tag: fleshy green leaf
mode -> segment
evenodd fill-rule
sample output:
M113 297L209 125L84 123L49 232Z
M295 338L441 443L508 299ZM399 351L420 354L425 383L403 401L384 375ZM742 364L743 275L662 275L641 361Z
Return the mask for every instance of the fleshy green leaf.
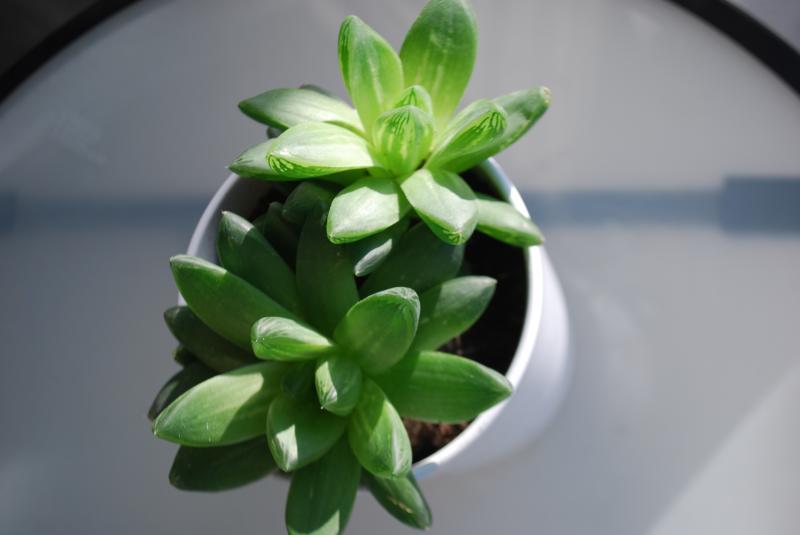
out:
M360 169L353 169L355 170L350 170L322 176L318 177L318 180L337 185L341 187L349 186L356 181L367 176L370 176L368 170Z
M420 306L417 294L410 288L396 287L370 295L352 306L336 328L334 338L361 366L367 374L379 373L386 370L403 357L413 341L419 318Z
M348 441L353 452L363 467L373 474L382 477L403 477L411 470L412 453L409 439L401 418L380 388L372 381L365 378L359 402L351 415L348 427Z
M281 88L268 91L238 103L240 110L248 116L257 121L281 129L287 129L298 124L310 122L331 123L358 131L362 130L361 124L355 111L343 101L315 90L304 88Z
M196 361L189 364L169 379L162 388L161 388L148 411L148 418L153 421L163 410L184 393L190 389L215 375L214 371L210 369L202 363Z
M289 535L338 535L343 533L349 519L356 496L361 472L360 465L350 450L346 440L342 439L320 460L298 471L293 475L286 506L286 524Z
M335 354L321 359L317 365L315 373L315 382L317 395L320 405L328 411L341 416L346 416L353 410L360 397L362 385L362 369L351 357L339 354Z
M255 226L243 218L230 212L223 212L217 237L216 248L221 265L230 272L240 277L254 286L276 301L277 303L294 312L299 311L299 299L297 293L294 274L291 269L279 254L258 230Z
M420 85L412 85L405 89L393 107L395 108L399 108L403 106L414 106L432 116L434 113L432 101L430 95L425 88Z
M398 478L381 478L365 472L363 478L368 488L372 494L385 510L398 520L414 528L421 529L428 529L432 523L432 515L429 507L412 473L404 477Z
M455 117L437 140L434 150L426 163L426 167L445 169L458 173L468 169L499 151L507 122L505 111L495 103L487 100L479 100L470 104Z
M493 99L494 103L501 107L507 114L507 124L497 152L506 148L522 137L549 108L551 97L549 89L545 87L538 87L531 89L518 91Z
M430 289L420 296L421 312L417 333L411 349L420 350L436 349L448 341L464 332L480 318L492 297L496 284L496 280L482 276L468 276L452 279Z
M169 475L170 483L181 490L210 492L227 490L243 486L262 478L275 469L276 465L267 447L266 438L262 436L245 442L221 447L200 448L185 446L180 447L174 459Z
M303 182L301 181L271 181L271 187L275 189L278 193L286 197L300 184Z
M305 178L316 177L353 169L362 169L376 166L369 149L367 141L360 136L342 127L325 123L304 123L291 127L275 140L267 158L268 165L280 175L290 178Z
M298 258L296 272L299 293L307 318L311 324L323 334L330 335L349 308L358 301L358 291L356 287L351 261L343 247L330 243L325 234L324 224L314 216L306 220L302 231L298 248Z
M409 209L408 204L394 181L388 178L366 177L341 190L332 201L327 221L327 235L331 242L338 243L352 242L377 233L397 223Z
M347 245L347 249L354 266L354 274L358 277L365 276L371 273L386 259L408 228L409 224L408 218L403 218L400 222L378 233Z
M187 306L177 306L166 310L164 316L167 325L173 335L181 344L199 360L212 369L221 372L226 372L239 367L257 362L249 351L245 351L217 334L206 326Z
M478 214L477 229L481 232L491 237L508 244L523 247L543 244L544 239L540 230L531 220L523 215L510 204L486 195L478 194L477 199Z
M403 69L399 57L390 44L359 18L355 16L348 16L343 22L340 28L338 50L342 77L369 139L374 121L379 115L391 107L400 95L404 87L403 78Z
M179 255L171 258L170 262L173 275L179 290L191 310L199 317L201 321L221 336L246 350L250 350L250 331L253 323L261 317L276 316L295 319L293 314L252 285L225 269L199 258L186 255Z
M299 88L318 92L319 93L331 97L335 96L328 90L318 85L314 84L305 83L300 85Z
M154 434L159 438L184 445L200 447L228 445L244 441L263 434L269 403L280 391L280 382L288 368L286 364L277 362L263 362L244 367L216 376L201 383L184 393L161 413L153 424Z
M312 329L293 320L277 317L265 317L255 323L252 330L252 344L254 353L260 358L267 359L293 361L314 359L322 355L330 353L333 348L332 342Z
M404 175L414 170L427 155L430 149L434 130L433 119L431 115L414 106L408 105L387 111L379 116L376 121L373 133L373 142L383 164L392 172L397 175Z
M506 125L500 134L495 136L494 140L484 143L478 143L477 137L473 142L471 149L462 151L460 155L454 157L443 154L436 157L430 165L446 168L456 172L462 172L469 169L506 148L526 133L548 108L550 100L550 92L545 88L535 88L537 89L519 91L493 100L493 103L503 109L506 115Z
M302 225L305 221L307 217L319 211L326 213L329 208L338 188L334 185L317 182L305 181L292 191L287 198L283 208L282 217L291 223L298 225Z
M406 85L418 84L424 86L432 97L437 126L441 127L445 124L457 106L468 83L476 57L478 33L474 13L466 0L432 0L423 9L406 36L400 51L405 77Z
M507 398L512 392L512 387L503 375L472 360L454 355L430 351L424 351L406 357L388 372L375 379L402 416L424 421L456 423L472 419L482 412Z
M401 239L387 259L367 279L361 289L361 295L367 295L385 289L398 286L410 287L419 293L455 276L461 267L464 251L464 245L455 246L444 242L434 235L424 223L419 223L408 231Z
M400 183L402 191L419 216L440 239L455 245L465 243L473 233L477 222L477 207L475 201L475 195L465 181L455 173L437 169L420 169L403 179Z
M268 139L251 147L250 147L240 154L236 158L229 166L230 171L242 177L272 180L286 180L271 168L267 162L267 156L271 150L274 144L275 139Z
M253 223L256 227L287 263L291 267L295 264L299 234L292 224L283 218L282 214L283 208L283 204L279 202L272 202L268 207L266 212L257 218Z
M306 402L313 397L314 381L314 373L316 365L315 361L304 361L295 366L285 375L281 384L281 388L284 393L297 401Z
M184 367L194 362L197 362L197 358L185 347L182 345L180 345L173 350L173 358L176 363L183 367Z
M347 421L305 401L297 401L284 394L272 401L267 418L267 436L270 450L278 466L285 472L290 472L307 465L323 456L338 440L344 431Z

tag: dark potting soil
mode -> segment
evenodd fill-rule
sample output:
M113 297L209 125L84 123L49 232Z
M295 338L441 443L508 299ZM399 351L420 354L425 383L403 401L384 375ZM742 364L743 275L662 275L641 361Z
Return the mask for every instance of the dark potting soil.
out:
M524 321L526 304L527 284L524 256L521 250L475 232L466 246L462 275L484 275L498 280L494 295L483 315L468 331L444 345L440 350L472 359L501 373L505 373L508 369L516 351ZM411 442L414 462L421 460L445 446L459 435L471 422L448 424L424 422L403 418ZM475 191L494 196L498 195L480 172L470 171L463 176ZM259 210L250 216L252 220L265 211L267 205L273 201L284 201L288 192L283 183L283 191L272 187L259 204Z

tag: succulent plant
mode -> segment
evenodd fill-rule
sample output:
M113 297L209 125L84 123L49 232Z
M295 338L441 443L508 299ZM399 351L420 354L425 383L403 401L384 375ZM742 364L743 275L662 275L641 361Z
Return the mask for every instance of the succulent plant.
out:
M244 151L229 168L242 177L268 180L281 198L268 203L252 222L233 213L222 213L217 239L218 265L186 254L171 258L172 275L186 304L166 310L165 321L179 343L174 358L183 368L163 386L149 410L155 436L181 445L169 473L172 484L184 490L216 491L239 487L279 469L292 477L285 510L289 534L340 534L345 528L360 484L366 487L390 514L412 527L427 528L432 515L411 471L412 449L402 418L435 423L465 423L512 394L505 376L468 358L438 351L444 344L469 329L483 313L494 292L495 280L462 269L465 244L475 230L513 246L537 245L543 240L536 226L507 202L476 192L461 175L518 140L549 107L549 90L540 87L472 103L454 115L470 76L475 58L477 33L473 12L465 0L430 0L411 27L399 53L356 16L344 19L339 35L339 60L345 85L355 108L315 86L272 90L239 103L243 113L267 125L268 139Z
M528 246L542 243L537 227L509 205L473 191L460 174L516 142L549 107L550 92L542 87L519 91L498 98L476 100L454 115L470 77L477 52L477 30L474 14L466 0L430 0L410 29L398 54L382 37L356 16L347 17L340 27L338 52L343 81L355 108L314 86L274 89L240 102L240 109L248 116L269 126L272 137L244 151L229 168L240 176L278 181L315 180L315 184L334 183L345 186L332 197L326 227L328 239L335 243L349 243L373 237L361 250L384 247L408 214L416 214L443 242L464 244L475 230L515 245Z
M150 411L155 436L181 445L169 475L176 487L189 490L225 490L257 480L277 468L292 475L286 510L286 521L289 534L340 534L345 527L361 481L393 517L420 529L430 525L431 513L411 473L412 451L401 417L434 422L463 422L508 397L512 388L504 376L469 359L434 350L470 327L482 314L494 291L495 280L480 276L453 277L461 265L460 248L437 240L422 223L404 234L394 254L358 288L344 246L330 243L325 236L325 216L320 204L311 203L295 215L304 217L298 233L296 266L293 270L255 225L232 213L223 213L216 245L221 266L185 254L170 259L174 279L187 305L168 309L164 318L181 345L176 355L185 366L159 393ZM422 245L442 260L420 274L415 250Z

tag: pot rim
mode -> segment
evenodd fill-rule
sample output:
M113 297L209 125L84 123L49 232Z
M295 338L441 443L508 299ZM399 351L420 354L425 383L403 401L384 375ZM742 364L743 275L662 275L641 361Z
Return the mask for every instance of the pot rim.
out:
M523 249L527 278L526 310L525 317L517 348L505 375L515 390L521 386L522 379L530 363L541 323L543 306L544 271L542 250L539 245ZM452 441L432 454L414 464L413 473L417 479L422 479L455 457L475 442L489 427L504 409L509 400L505 401L479 415ZM215 232L222 204L240 183L251 182L258 184L265 184L265 182L241 177L231 173L210 200L194 229L187 251L188 255L199 255L204 244L208 242L207 236L208 232ZM476 166L504 200L508 201L525 216L530 215L520 194L495 160L491 158ZM179 304L186 303L179 295Z
M542 252L540 246L531 246L523 249L527 281L526 308L525 317L517 348L505 376L516 391L521 384L532 357L541 322L543 307L544 270ZM426 476L455 457L474 443L492 424L507 405L508 399L482 413L453 440L443 447L414 465L414 473L418 480ZM503 199L509 202L527 218L530 214L521 195L493 157L476 166L489 181Z

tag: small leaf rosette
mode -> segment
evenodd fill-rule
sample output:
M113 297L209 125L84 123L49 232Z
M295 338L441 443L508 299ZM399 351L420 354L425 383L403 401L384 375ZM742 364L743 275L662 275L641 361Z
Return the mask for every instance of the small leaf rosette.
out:
M544 114L550 103L550 91L543 87L518 91L501 97L474 101L455 114L476 60L477 28L471 7L463 0L432 0L422 11L405 38L399 53L361 19L352 15L343 21L339 34L338 50L342 79L355 108L315 87L273 89L241 102L239 108L248 116L264 124L274 137L245 150L229 167L243 177L281 181L331 181L341 186L328 207L327 238L334 243L351 243L378 236L370 245L381 246L393 227L413 216L423 221L439 239L452 244L465 243L475 230L515 246L539 245L543 240L536 226L505 202L483 203L459 175L513 144Z
M431 422L464 422L511 395L511 386L503 375L467 358L434 350L465 331L480 317L493 295L495 280L480 276L453 277L461 267L463 246L441 242L421 222L401 237L392 255L357 286L346 246L331 243L325 236L325 216L318 204L308 203L294 214L304 221L299 226L278 214L281 224L295 229L297 258L294 267L285 261L266 235L253 224L232 213L223 213L216 242L221 267L190 255L171 259L173 276L188 306L170 308L164 317L181 345L185 366L160 392L150 411L155 436L181 445L170 473L170 481L181 489L213 491L232 488L255 481L277 468L292 475L286 517L290 533L341 533L347 521L361 479L390 513L409 525L426 528L432 517L411 473L412 450L402 417ZM423 251L432 251L441 260L419 270L417 259ZM266 265L275 277L264 276Z

